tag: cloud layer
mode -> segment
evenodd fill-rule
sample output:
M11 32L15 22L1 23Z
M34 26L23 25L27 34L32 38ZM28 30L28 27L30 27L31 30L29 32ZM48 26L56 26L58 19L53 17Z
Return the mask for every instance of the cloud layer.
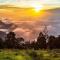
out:
M11 30L15 32L17 37L22 37L26 40L33 40L37 38L41 30L42 31L43 31L46 24L47 26L48 34L51 35L51 34L57 36L55 35L59 35L60 33L60 9L58 8L59 9L46 10L47 14L43 14L43 16L39 16L39 18L37 17L32 19L26 18L22 18L25 20L12 20L14 21L7 19L8 20L4 19L6 20L2 19L0 22L0 31L3 31ZM49 13L49 14L48 15L48 13ZM8 17L7 16L7 18L8 18ZM33 20L34 19L36 20ZM1 23L1 21L2 21L2 22ZM7 23L6 24L6 22L7 22ZM2 29L3 29L4 30L2 30Z
M34 3L43 4L52 5L57 6L55 5L59 6L60 4L60 0L0 0L0 4L11 4L19 6L23 6L27 7L28 6L32 6L30 5Z

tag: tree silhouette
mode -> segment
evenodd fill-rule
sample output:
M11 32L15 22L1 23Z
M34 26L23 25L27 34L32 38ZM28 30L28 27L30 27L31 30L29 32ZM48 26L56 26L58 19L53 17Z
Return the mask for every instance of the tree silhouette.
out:
M48 42L48 48L52 49L56 47L55 42L56 44L56 40L55 36L50 36Z
M0 48L1 50L4 46L4 43L1 37L0 40Z
M21 38L17 38L18 46L19 49L23 49L24 47L24 38L20 37Z
M46 46L47 48L46 41L45 37L42 32L41 31L37 39L37 44L35 44L39 46L36 46L42 49L44 48L45 50Z
M34 40L31 44L31 48L36 49L37 49L36 42Z
M13 32L9 32L7 35L5 43L7 48L17 48L18 42L17 44L17 39L15 37L15 33Z
M47 40L46 37L47 34L45 34L42 32L40 32L38 38L37 37L37 42L35 41L31 42L31 43L27 41L28 42L25 42L23 37L17 38L14 36L17 35L13 32L8 32L10 33L6 34L6 38L4 42L4 40L1 39L3 38L0 38L0 49L5 48L18 49L46 49L48 47L50 49L60 49L60 35L57 37L50 35L52 36L48 36L48 43L45 41Z
M55 43L56 47L56 48L60 49L60 34L56 39Z

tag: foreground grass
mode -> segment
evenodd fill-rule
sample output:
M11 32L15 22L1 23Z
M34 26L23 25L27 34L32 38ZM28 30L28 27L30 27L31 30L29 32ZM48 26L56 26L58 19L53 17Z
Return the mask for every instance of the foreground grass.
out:
M4 50L0 50L0 60L60 60L60 50L10 50L6 49Z

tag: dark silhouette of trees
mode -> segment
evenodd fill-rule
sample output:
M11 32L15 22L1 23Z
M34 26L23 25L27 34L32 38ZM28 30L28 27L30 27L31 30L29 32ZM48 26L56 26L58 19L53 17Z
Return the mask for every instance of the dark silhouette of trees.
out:
M22 42L24 42L24 38L21 37L16 39L19 40L20 44Z
M25 48L24 43L24 38L20 37L21 38L17 38L18 43L18 45L19 43L18 48L21 49Z
M13 32L9 32L7 35L5 43L7 49L8 48L17 48L18 46L18 41L15 37L15 33Z
M56 36L55 47L56 49L60 49L60 34L57 38Z
M48 36L48 43L46 42L47 38L46 40L46 35L42 32L40 32L39 37L38 35L37 41L30 42L29 40L29 42L25 42L23 37L17 38L14 36L17 35L13 32L8 32L10 33L6 34L6 37L4 41L1 37L0 40L0 49L6 48L13 49L36 49L34 50L41 49L47 49L45 48L52 49L60 49L60 35L57 37L50 35L52 36Z
M55 48L56 47L55 42L56 44L56 40L55 36L50 36L48 42L48 48L51 49Z
M31 48L33 49L37 49L36 42L34 40L31 44Z
M2 38L0 38L0 49L4 48L4 40L3 42Z
M52 36L49 37L48 43L48 47L51 49L60 49L60 34L58 37Z
M47 45L46 46L46 41L45 37L41 31L37 39L37 45L36 43L37 47L38 48L44 49L42 48L46 49Z

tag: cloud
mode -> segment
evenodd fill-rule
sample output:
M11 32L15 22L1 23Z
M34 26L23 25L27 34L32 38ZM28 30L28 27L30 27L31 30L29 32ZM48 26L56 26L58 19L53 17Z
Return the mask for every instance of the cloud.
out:
M2 20L3 23L0 23L1 30L2 29L8 29L8 27L10 31L11 30L15 32L16 34L16 36L21 37L22 37L26 40L33 40L37 38L41 30L42 31L43 31L46 24L47 26L48 32L51 36L52 33L52 35L56 35L60 34L60 9L54 9L56 10L53 9L51 10L46 10L47 13L46 13L41 16L36 17L38 18L33 18L32 16L32 19L27 18L27 21L24 17L23 20L24 18L23 22L22 20L8 20L10 19L6 20ZM37 20L32 20L35 19ZM8 16L7 18L9 18ZM10 23L8 22L10 21ZM28 17L28 16L27 15L27 17ZM30 16L30 18L31 18L31 17ZM13 23L13 21L14 21L14 22ZM6 24L6 22L7 22L7 23Z
M57 6L55 5L59 6L60 4L60 0L0 0L0 4L9 4L16 5L21 7L22 6L28 7L29 5L31 8L31 4L35 3L42 4L52 5Z
M31 30L26 28L26 29L21 28L17 28L13 31L15 32L17 37L23 37L24 39L29 41L31 39L32 40L33 39L33 35Z
M33 40L37 38L40 32L44 30L45 25L43 24L43 22L41 23L41 21L23 21L23 22L20 22L20 24L17 24L18 26L15 30L13 30L16 34L17 37L24 37L25 40ZM48 30L52 30L53 27L49 25L47 27ZM47 24L46 22L45 23ZM40 23L41 23L41 24ZM38 24L38 25L37 24Z
M0 31L9 32L9 31L13 31L17 26L13 23L9 22L6 20L0 20Z

